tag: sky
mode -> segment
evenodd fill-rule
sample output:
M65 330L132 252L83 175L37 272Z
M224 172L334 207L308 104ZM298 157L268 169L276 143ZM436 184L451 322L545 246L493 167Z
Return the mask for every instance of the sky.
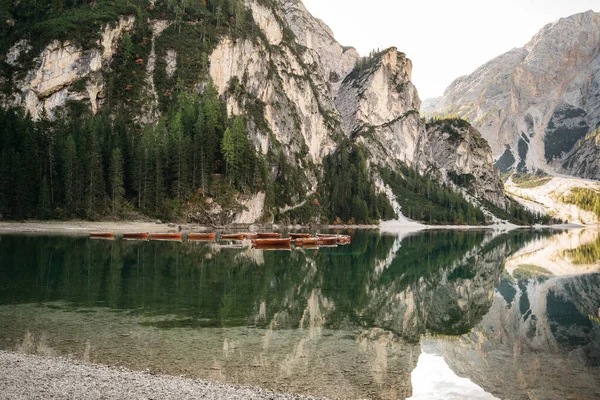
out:
M441 95L445 89L454 79L472 72L481 65L495 57L515 47L522 47L545 25L567 16L589 10L600 11L600 0L507 0L501 1L475 0L303 0L306 7L314 16L323 20L333 31L337 40L343 45L355 47L363 57L373 49L384 49L393 45L406 54L413 62L413 81L422 100Z

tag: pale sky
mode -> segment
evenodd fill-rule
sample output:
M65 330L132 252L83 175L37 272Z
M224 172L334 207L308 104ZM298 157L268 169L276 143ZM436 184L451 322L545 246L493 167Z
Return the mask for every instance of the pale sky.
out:
M373 49L395 46L413 61L413 81L422 100L441 95L447 86L457 77L468 74L487 61L513 48L523 46L545 25L566 16L589 10L600 11L600 0L507 0L501 1L474 0L303 0L306 7L314 16L323 20L333 31L337 40L343 45L355 47L363 57Z

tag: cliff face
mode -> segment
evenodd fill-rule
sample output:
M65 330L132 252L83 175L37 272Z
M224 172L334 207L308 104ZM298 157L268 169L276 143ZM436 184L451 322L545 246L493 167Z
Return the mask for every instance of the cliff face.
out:
M563 163L564 156L572 150L577 142L595 129L600 121L600 47L600 14L591 11L562 19L546 26L522 48L512 50L483 65L471 74L457 79L446 90L441 98L428 100L423 108L424 112L453 113L469 118L490 144L494 157L502 169L558 169L584 177L599 178L595 171L579 167L576 154L570 163Z
M341 46L325 24L312 16L299 0L245 0L245 5L258 29L253 37L241 37L232 30L220 36L207 55L207 74L199 71L196 86L185 89L201 91L205 87L207 75L211 78L220 96L226 100L228 114L248 116L247 130L256 149L263 154L283 153L288 163L299 170L305 198L298 196L291 199L289 206L300 205L314 192L321 175L318 167L326 156L336 149L343 135L365 146L372 176L377 179L377 167L388 167L396 171L401 164L432 174L442 182L449 182L448 173L471 174L475 177L472 194L501 205L506 201L503 190L490 162L491 156L484 141L471 139L478 135L471 128L463 132L458 152L442 130L428 130L419 114L420 102L417 91L411 81L412 62L393 47L362 64L355 49ZM18 40L4 57L15 71L11 95L0 95L3 106L21 106L35 119L45 114L52 119L55 112L73 101L86 104L94 114L102 108L105 90L109 84L114 54L118 52L124 34L136 28L136 17L129 16L101 27L101 39L89 50L68 41L50 43L38 54L28 54L33 64L21 64L22 55L32 51L28 40ZM174 48L156 48L173 21L156 19L149 22L147 61L136 55L136 60L144 65L145 73L140 97L136 120L141 124L156 123L162 114L160 100L166 88L159 89L159 75L171 80L178 76L187 58ZM261 218L262 214L254 211L236 215L235 220L251 223ZM254 197L252 210L261 209L266 197L262 195ZM180 21L178 26L198 26L198 21ZM279 167L270 165L271 177L276 176ZM379 184L379 190L386 190L385 185Z
M97 43L98 47L90 50L84 50L78 45L67 42L54 41L47 45L35 59L35 66L27 72L24 79L17 79L12 97L0 97L4 106L23 106L35 120L43 112L52 117L54 110L65 105L67 101L88 101L92 112L96 113L102 98L105 83L102 74L103 69L108 68L117 47L118 42L123 33L131 29L134 21L134 17L122 17L115 26L106 25L101 31L102 39ZM27 40L20 40L10 48L6 57L6 63L13 67L19 67L19 58L32 50ZM85 84L75 87L79 81Z

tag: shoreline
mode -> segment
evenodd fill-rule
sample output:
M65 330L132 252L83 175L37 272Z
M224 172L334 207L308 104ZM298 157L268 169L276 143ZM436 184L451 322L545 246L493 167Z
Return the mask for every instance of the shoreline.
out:
M146 221L84 221L80 220L66 221L51 220L47 221L32 220L30 221L12 221L0 222L0 234L13 233L58 233L76 235L87 235L91 232L99 232L110 231L118 234L128 232L148 232L160 233L218 231L228 230L235 231L258 231L263 230L267 231L276 230L343 230L378 230L383 233L406 233L430 230L490 230L502 232L506 232L516 229L576 229L597 228L597 225L564 224L544 226L540 225L531 226L520 226L507 223L500 224L476 226L460 225L427 225L414 222L407 222L389 221L383 222L378 225L314 225L310 226L296 225L257 224L247 225L234 225L219 227L212 227L195 224L181 224Z
M0 399L24 399L41 398L64 399L133 398L186 399L254 399L259 400L324 399L324 398L272 392L258 387L244 387L200 379L187 378L179 376L159 375L148 372L135 371L122 367L85 363L81 361L60 357L44 357L0 350Z

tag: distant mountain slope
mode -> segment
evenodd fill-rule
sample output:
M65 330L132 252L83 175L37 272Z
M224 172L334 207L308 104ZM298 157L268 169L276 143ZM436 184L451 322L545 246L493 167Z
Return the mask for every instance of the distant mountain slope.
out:
M589 165L591 161L598 163L585 149L572 153L573 148L588 147L592 144L589 140L576 144L600 125L600 14L590 11L561 19L542 28L523 48L514 49L488 62L469 75L458 78L447 88L442 97L426 100L421 111L440 113L454 113L469 119L490 144L498 167L504 170L514 169L522 171L540 169L555 170L588 178L600 179L600 169ZM564 163L567 153L570 157Z

